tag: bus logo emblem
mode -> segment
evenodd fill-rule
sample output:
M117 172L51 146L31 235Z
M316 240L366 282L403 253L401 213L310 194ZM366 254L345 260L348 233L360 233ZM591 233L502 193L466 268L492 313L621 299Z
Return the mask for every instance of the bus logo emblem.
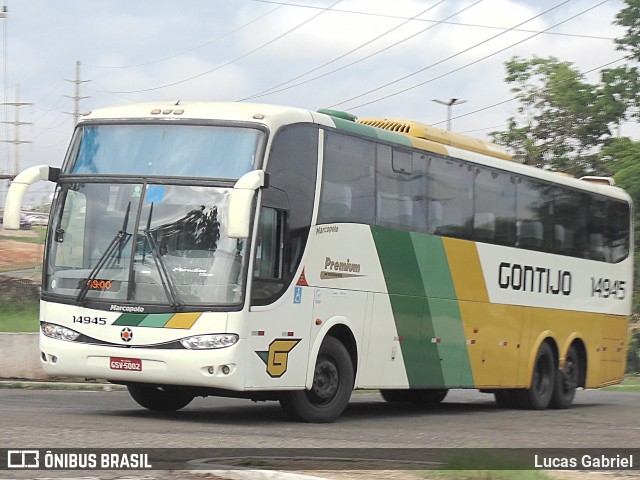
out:
M266 370L270 377L275 378L279 378L286 373L288 366L288 359L289 353L302 339L275 339L269 346L269 351L256 351L256 353L266 365Z
M128 328L123 328L120 335L122 340L125 342L129 342L132 340L133 334L132 330L131 329L127 327Z

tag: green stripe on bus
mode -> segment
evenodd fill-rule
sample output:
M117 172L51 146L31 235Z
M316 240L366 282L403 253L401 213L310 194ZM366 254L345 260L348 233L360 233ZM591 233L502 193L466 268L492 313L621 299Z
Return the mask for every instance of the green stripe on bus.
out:
M138 326L143 327L164 327L169 320L175 315L170 313L168 314L149 314L140 322Z
M123 313L112 325L119 326L137 326L144 320L147 315L145 314L139 314Z
M432 340L437 346L441 363L445 386L450 387L461 386L474 386L472 371L467 349L463 326L449 265L443 243L440 237L418 233L410 233L410 235L427 297L427 303L433 329L433 335Z
M402 339L400 344L410 387L444 387L444 379L437 344L433 343L434 330L421 272L417 264L416 254L409 233L378 227L371 227L386 283L397 332Z

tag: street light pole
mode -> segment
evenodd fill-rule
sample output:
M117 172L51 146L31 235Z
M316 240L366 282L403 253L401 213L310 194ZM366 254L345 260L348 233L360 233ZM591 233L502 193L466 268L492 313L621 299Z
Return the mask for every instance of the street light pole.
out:
M466 102L467 101L455 98L452 98L446 101L445 100L433 99L434 102L447 106L447 130L450 131L451 129L451 118L452 108L454 105L458 105Z

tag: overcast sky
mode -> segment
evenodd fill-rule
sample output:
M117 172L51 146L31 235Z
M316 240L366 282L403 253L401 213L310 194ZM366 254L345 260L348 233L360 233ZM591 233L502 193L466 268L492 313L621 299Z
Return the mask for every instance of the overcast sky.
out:
M60 166L72 131L73 102L74 84L76 60L81 62L81 97L81 111L134 102L160 100L253 101L295 106L314 110L328 107L349 111L358 116L412 119L446 128L446 108L431 100L457 98L467 100L453 109L453 130L484 138L490 130L501 130L517 106L504 80L504 62L515 55L528 58L554 56L573 63L583 72L594 70L586 79L596 81L598 68L622 58L612 40L625 32L611 23L624 4L616 0L232 0L4 0L9 13L2 26L5 101L14 102L18 84L21 101L34 103L20 109L20 121L33 123L20 128L20 139L31 142L20 147L21 169L41 163ZM0 171L13 170L13 144L0 144ZM14 126L5 126L2 139L14 139ZM13 106L3 112L10 122L16 117Z

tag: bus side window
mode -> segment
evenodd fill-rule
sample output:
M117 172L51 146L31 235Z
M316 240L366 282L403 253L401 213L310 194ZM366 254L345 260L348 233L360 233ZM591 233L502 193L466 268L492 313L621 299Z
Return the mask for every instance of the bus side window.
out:
M629 234L630 230L629 217L629 204L622 202L617 202L609 201L609 212L607 228L608 232L608 238L611 250L611 262L617 263L627 258L629 254Z
M320 197L320 206L317 223L322 224L341 222L372 224L375 216L375 177L374 168L376 156L376 147L372 142L333 131L325 131L324 158L322 190Z
M333 221L347 221L350 215L352 203L352 193L350 187L344 184L336 183L329 181L325 181L323 185L322 199L319 214L321 218L333 219Z
M284 243L286 222L286 212L268 207L263 207L260 216L256 242L256 250L253 273L252 299L257 301L269 299L279 293L285 285L283 280L285 259Z
M438 235L460 238L470 238L473 224L473 179L469 167L464 163L447 159L437 158L432 158L429 168L428 181L428 190L430 202L436 202L440 204L441 210L441 219L434 233Z

